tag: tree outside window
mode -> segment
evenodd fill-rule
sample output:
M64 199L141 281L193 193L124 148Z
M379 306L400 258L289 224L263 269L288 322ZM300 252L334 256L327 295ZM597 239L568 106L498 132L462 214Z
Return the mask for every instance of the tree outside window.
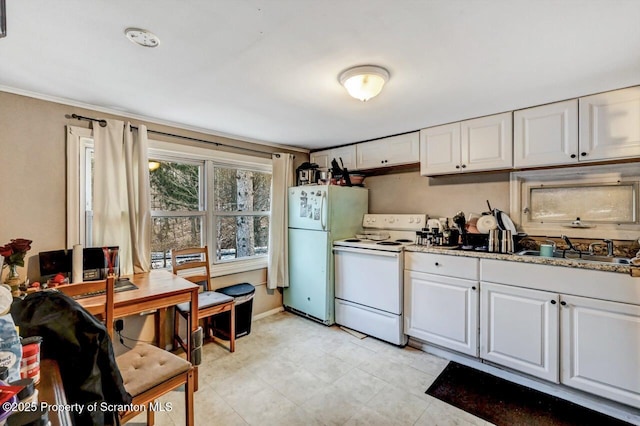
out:
M268 250L271 174L239 168L215 167L213 179L214 209L213 213L216 245L215 258L216 262L259 256L266 256Z
M166 268L170 266L170 250L203 245L206 240L212 241L212 256L214 263L233 261L254 258L267 255L268 245L270 205L271 174L254 170L214 165L211 179L204 180L205 162L191 162L156 160L161 165L150 173L152 220L152 268ZM205 193L211 194L211 199L205 202ZM212 189L209 193L204 187L208 184ZM213 234L207 239L207 228Z

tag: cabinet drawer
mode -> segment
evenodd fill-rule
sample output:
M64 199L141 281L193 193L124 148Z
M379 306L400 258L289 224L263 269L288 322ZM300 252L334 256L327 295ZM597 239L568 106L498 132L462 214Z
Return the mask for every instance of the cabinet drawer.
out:
M439 275L475 280L479 280L479 259L449 255L427 253L405 252L405 269Z

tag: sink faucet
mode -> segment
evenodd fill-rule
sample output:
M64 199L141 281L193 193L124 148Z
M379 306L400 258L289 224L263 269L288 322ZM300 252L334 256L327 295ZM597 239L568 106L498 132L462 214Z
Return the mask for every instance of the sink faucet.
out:
M607 249L607 256L610 257L614 257L614 248L613 241L609 239L603 239L602 242L594 242L589 245L589 253L593 255L593 247L595 246L602 245L606 245Z
M569 251L573 251L578 253L581 258L582 256L582 252L575 247L570 240L568 236L564 235L561 235L561 239L565 242L567 246ZM563 257L565 256L565 252L568 250L566 249L564 250L563 251Z

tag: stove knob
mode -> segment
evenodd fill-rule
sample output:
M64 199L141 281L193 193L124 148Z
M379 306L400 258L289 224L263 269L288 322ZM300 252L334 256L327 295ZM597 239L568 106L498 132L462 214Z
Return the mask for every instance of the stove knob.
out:
M416 219L416 223L418 224L421 223L421 218L417 217Z
M395 221L396 220L392 217L390 218L389 218L388 222L390 223L394 223Z
M409 217L409 223L414 223L414 218L413 217Z

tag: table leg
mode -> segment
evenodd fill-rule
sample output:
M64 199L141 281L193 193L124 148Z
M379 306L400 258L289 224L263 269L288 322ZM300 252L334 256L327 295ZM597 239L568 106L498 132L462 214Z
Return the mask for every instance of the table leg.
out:
M166 349L166 341L165 336L166 328L167 308L160 308L156 310L155 319L155 328L156 342L157 346L162 349Z

